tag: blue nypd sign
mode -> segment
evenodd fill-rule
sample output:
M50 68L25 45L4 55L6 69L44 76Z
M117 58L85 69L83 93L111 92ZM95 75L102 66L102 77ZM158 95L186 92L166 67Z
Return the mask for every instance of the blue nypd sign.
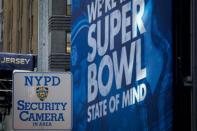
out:
M172 129L172 45L172 15L171 0L121 0L117 1L113 0L73 0L72 13L73 22L71 35L72 47L71 57L72 61L73 84L74 98L74 130L79 131L88 130L92 131L107 130L121 130L128 131L132 130L136 131L147 130L168 130Z
M13 119L13 129L24 129L26 130L31 129L55 129L53 130L60 129L71 129L72 124L71 111L71 101L72 97L71 88L71 75L67 73L43 73L23 72L14 73L14 85L13 90L14 88L13 99L14 110Z

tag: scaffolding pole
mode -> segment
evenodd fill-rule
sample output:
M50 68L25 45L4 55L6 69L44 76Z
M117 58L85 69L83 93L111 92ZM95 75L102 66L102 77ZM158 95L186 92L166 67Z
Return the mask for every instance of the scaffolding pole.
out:
M38 20L38 62L37 60L38 65L37 65L38 67L38 71L45 72L49 71L48 70L48 55L49 57L48 48L49 48L48 45L48 0L39 0L38 3L38 17L39 15Z

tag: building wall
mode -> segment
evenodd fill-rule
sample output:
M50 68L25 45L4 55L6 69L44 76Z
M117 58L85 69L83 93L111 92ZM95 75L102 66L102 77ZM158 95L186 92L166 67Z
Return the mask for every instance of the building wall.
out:
M49 0L49 70L52 71L66 71L70 70L70 52L66 52L67 44L67 40L66 34L71 32L71 15L67 15L66 6L66 5L69 0Z
M2 52L23 53L30 53L37 54L38 42L38 0L2 0L3 2L3 40ZM70 52L65 48L69 47L67 44L70 40L69 36L71 31L71 22L70 7L66 8L67 3L71 3L70 0L49 0L49 21L48 19L49 31L49 69L51 71L61 71L70 70Z
M38 29L38 1L36 0L3 0L3 48L3 52L22 53L32 53L36 54L37 52L37 44L38 39L37 35Z

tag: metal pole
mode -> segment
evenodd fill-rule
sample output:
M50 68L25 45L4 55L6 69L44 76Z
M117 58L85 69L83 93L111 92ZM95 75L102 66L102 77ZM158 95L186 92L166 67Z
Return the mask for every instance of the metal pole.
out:
M192 95L192 112L191 116L192 120L191 125L192 131L197 131L197 58L196 60L197 54L197 1L195 0L191 0L191 34L192 38L191 36L192 52L192 78L193 82Z
M38 71L45 72L49 71L48 70L48 55L49 57L48 48L48 0L38 0L38 62L37 60L38 66L37 64L38 68Z

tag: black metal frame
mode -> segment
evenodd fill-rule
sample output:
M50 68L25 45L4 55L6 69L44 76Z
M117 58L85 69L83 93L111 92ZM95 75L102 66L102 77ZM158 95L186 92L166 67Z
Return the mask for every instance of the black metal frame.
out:
M192 57L191 55L192 61L192 77L193 81L192 98L192 112L191 116L192 124L191 122L192 127L192 131L197 131L197 1L195 0L191 0L191 31L192 39L191 43L192 45Z
M193 114L191 113L192 107L191 99L192 89L192 68L191 45L191 14L191 2L189 2L193 0L172 0L173 2L173 33L174 57L173 55L174 61L174 81L173 87L174 91L173 96L174 94L174 119L173 123L175 131L178 130L190 131L192 127L191 126L192 121L191 117Z

